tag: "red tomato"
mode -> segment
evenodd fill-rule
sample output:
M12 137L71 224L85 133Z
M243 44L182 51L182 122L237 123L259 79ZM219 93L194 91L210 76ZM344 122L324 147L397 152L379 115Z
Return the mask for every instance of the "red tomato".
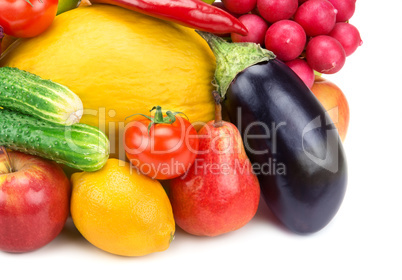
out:
M198 150L198 143L197 132L188 120L176 115L174 123L152 123L152 119L142 118L129 122L125 129L125 148L126 154L131 163L142 173L154 179L169 179L177 177L185 173L194 161Z
M0 0L0 24L4 29L4 33L8 35L21 38L25 38L37 36L48 28L56 16L58 4L58 0Z

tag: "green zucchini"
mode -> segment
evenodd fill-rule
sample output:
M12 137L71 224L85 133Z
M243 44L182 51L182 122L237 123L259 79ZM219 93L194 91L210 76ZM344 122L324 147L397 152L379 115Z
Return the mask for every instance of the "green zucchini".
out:
M53 160L73 168L85 171L95 171L103 167L109 156L109 140L102 131L95 127L79 123L67 126L56 124L14 111L6 109L0 109L0 146L4 146L10 149L15 150Z
M78 122L81 118L83 113L83 105L81 99L73 92L65 86L42 78L29 72L10 67L0 67L0 106L7 109L14 110L46 120L53 123L67 125L71 125Z

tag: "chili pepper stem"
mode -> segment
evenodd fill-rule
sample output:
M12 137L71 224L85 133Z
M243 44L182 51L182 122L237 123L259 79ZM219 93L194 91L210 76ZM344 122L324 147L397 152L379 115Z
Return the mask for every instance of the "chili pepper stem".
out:
M275 58L274 53L261 47L260 45L253 43L236 43L228 42L221 38L211 33L199 31L196 31L208 44L215 56L216 60L216 68L215 72L214 83L218 91L222 98L225 96L227 90L237 74L249 67L258 63L271 60Z

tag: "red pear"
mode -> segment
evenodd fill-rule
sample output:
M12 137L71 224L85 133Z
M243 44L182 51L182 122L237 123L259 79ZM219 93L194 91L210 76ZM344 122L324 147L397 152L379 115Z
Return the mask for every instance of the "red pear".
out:
M190 234L202 236L216 236L239 229L248 223L256 213L260 197L260 190L259 183L244 149L241 136L235 125L221 120L221 108L218 100L216 106L216 119L207 123L198 133L199 141L199 150L195 161L186 174L171 181L170 185L169 194L176 222L179 227Z

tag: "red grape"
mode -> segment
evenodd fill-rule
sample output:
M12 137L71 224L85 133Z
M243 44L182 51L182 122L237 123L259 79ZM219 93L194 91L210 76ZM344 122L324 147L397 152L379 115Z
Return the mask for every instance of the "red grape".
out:
M264 19L271 23L273 23L284 19L288 19L292 17L296 11L298 7L298 0L257 0L257 7L260 14Z
M356 0L327 0L332 3L335 8L338 12L336 16L336 21L339 22L345 22L350 19L353 15L355 11L355 6Z
M306 35L303 29L299 24L294 21L288 20L281 20L271 25L268 29L265 36L265 47L270 50L276 55L279 60L285 61L292 60L298 57L302 52L305 46L306 42Z
M306 49L306 59L311 68L321 73L328 74L332 74L338 72L342 68L344 64L346 59L346 55L344 50L340 42L333 38L327 35L321 35L313 38L308 42Z
M249 31L247 35L245 36L240 35L236 33L231 33L231 38L233 42L251 42L262 45L264 44L265 36L266 32L268 28L268 24L260 16L253 14L246 14L239 17L239 21L243 23L248 30Z
M340 42L344 49L346 54L346 56L348 56L355 52L356 49L363 43L361 39L360 34L357 28L351 24L344 22L338 22L333 29L328 35L334 38Z
M297 74L306 85L310 88L313 86L315 77L313 69L311 68L305 60L298 58L295 59L284 63L287 65Z
M300 5L295 14L294 19L297 22L303 27L305 31L308 36L315 36L328 34L333 28L336 22L336 15L337 11L331 3L326 0L309 0L304 3Z
M224 5L230 12L240 14L245 14L253 10L256 5L257 0L222 0L222 2Z

